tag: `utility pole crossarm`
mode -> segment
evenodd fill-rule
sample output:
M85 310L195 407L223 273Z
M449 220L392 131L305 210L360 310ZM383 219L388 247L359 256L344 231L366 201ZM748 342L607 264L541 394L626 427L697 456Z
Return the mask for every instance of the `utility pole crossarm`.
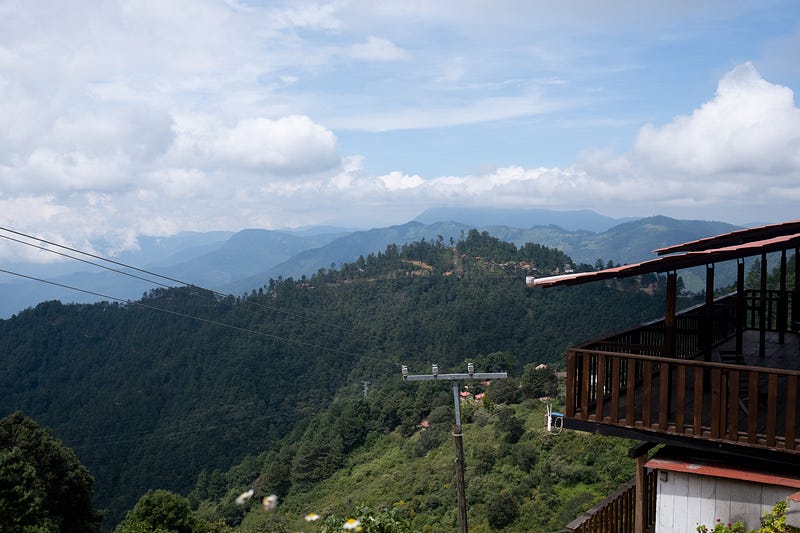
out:
M501 372L497 373L480 373L448 374L409 375L403 375L403 381L427 381L431 380L438 381L451 381L474 380L503 379L507 378L507 372Z

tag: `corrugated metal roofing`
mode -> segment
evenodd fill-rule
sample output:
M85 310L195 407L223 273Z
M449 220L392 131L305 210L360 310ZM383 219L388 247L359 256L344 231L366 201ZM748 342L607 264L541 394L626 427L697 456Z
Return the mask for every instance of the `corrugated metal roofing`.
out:
M796 220L774 224L754 227L687 242L654 250L653 253L660 255L679 252L695 251L732 246L782 236L800 233L800 220Z
M735 244L711 249L704 249L671 255L665 255L651 260L598 271L570 274L540 278L527 277L525 282L529 287L542 286L573 285L614 278L621 278L635 276L650 273L661 273L726 261L771 252L800 247L800 222L797 222L797 232L739 244ZM714 238L709 238L708 243L714 243ZM756 232L750 236L760 235ZM719 242L725 242L722 238Z

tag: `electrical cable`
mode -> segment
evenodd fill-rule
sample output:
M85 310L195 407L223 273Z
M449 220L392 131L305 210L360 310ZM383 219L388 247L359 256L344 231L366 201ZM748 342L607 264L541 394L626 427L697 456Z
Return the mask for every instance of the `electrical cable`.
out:
M252 329L221 322L155 306L148 305L137 301L127 300L97 292L68 285L0 268L0 272L60 287L85 293L137 307L166 313L172 315L195 320L209 324L224 327L238 331L261 336L316 349L328 351L359 358L372 360L397 366L398 363L383 359L357 354L336 348L317 345L303 341L296 340Z
M173 288L173 286L151 279L118 269L65 253L54 250L5 235L0 234L0 238L2 238L67 258L81 262L119 274L150 283L166 288ZM248 303L272 310L278 311L296 318L317 322L321 322L272 307L245 299ZM206 295L201 292L195 295L218 304L227 303L227 298L217 299ZM184 284L189 288L195 288L212 293L218 296L225 296L209 289L205 289L192 284ZM322 324L332 327L343 329L339 326L322 322ZM128 268L139 270L134 267L125 265ZM153 276L161 277L159 274L152 273ZM353 333L359 333L351 330L344 330ZM87 253L78 251L77 253L85 254Z
M185 281L160 274L104 257L11 229L0 225L0 230L53 246L139 272L192 288L193 287L209 292L225 300L230 296L210 289L206 289ZM323 325L367 338L384 342L390 342L388 339L359 332L328 322L300 315L245 298L244 301L248 304L279 312L291 317ZM48 248L29 243L0 234L0 237L86 263L121 274L129 276L164 287L171 286L90 261L78 258L52 250Z
M165 288L170 288L171 286L157 281L117 269L99 264L91 261L60 252L54 250L5 235L0 234L0 238L2 238L54 254L108 270L123 275L158 285Z
M209 324L228 328L237 331L274 339L289 343L348 356L358 359L365 359L394 366L399 364L389 360L366 355L361 355L328 346L321 346L260 331L233 325L180 312L166 309L120 298L93 291L0 268L0 272L22 278L88 294L102 298L145 309L163 312L171 315L194 320ZM193 429L169 430L163 433L156 431L141 432L138 434L124 435L122 439L115 437L108 440L103 440L103 436L91 436L85 438L92 439L99 439L99 442L90 442L78 443L70 446L79 449L84 449L102 445L114 444L126 442L138 442L151 437L190 434L208 430L220 429L240 423L242 421L234 421L228 424L209 426ZM261 422L266 421L268 416L255 417Z

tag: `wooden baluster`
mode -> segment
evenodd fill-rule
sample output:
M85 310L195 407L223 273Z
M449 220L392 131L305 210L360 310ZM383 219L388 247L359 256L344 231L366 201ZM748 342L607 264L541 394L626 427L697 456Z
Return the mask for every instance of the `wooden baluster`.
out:
M626 389L627 387L626 398L626 425L631 427L634 426L634 411L636 395L635 376L635 359L627 359L627 382Z
M610 422L615 425L617 425L619 421L619 408L620 380L620 361L618 357L612 357L612 382L611 389L612 393L611 404Z
M695 370L694 396L693 409L693 434L698 437L702 432L703 397L703 383L704 369L701 367L696 367Z
M722 419L720 406L721 384L721 369L717 368L711 368L711 438L719 438L721 433L720 429L721 419Z
M598 354L597 371L597 386L596 401L595 420L599 422L604 422L604 404L605 388L607 356Z
M670 365L662 362L660 366L659 387L660 385L659 396L659 429L663 431L667 430L667 426L669 411L669 401L670 395L669 386L670 382L669 378L670 370Z
M685 431L685 409L686 367L680 364L677 368L677 394L675 410L676 408L676 432L682 435Z
M773 448L775 445L777 410L777 374L769 374L768 380L767 419L766 441L766 445Z
M748 371L748 409L747 420L748 434L747 441L752 444L756 443L757 439L758 415L759 373L755 371Z
M731 370L728 374L728 412L727 429L728 439L734 441L738 441L738 423L739 401L739 370Z
M795 450L796 427L797 421L796 417L797 393L798 381L796 375L791 375L787 377L787 400L785 426L785 448L791 450Z

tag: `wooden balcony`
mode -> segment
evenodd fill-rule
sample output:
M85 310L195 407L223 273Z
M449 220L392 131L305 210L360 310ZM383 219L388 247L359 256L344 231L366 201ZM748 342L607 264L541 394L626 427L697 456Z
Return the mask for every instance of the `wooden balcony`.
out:
M703 305L679 314L670 326L661 321L590 342L568 350L566 427L607 433L636 439L696 446L731 447L800 455L800 390L800 348L796 321L791 320L793 293L784 291L749 291L715 301L711 307Z

